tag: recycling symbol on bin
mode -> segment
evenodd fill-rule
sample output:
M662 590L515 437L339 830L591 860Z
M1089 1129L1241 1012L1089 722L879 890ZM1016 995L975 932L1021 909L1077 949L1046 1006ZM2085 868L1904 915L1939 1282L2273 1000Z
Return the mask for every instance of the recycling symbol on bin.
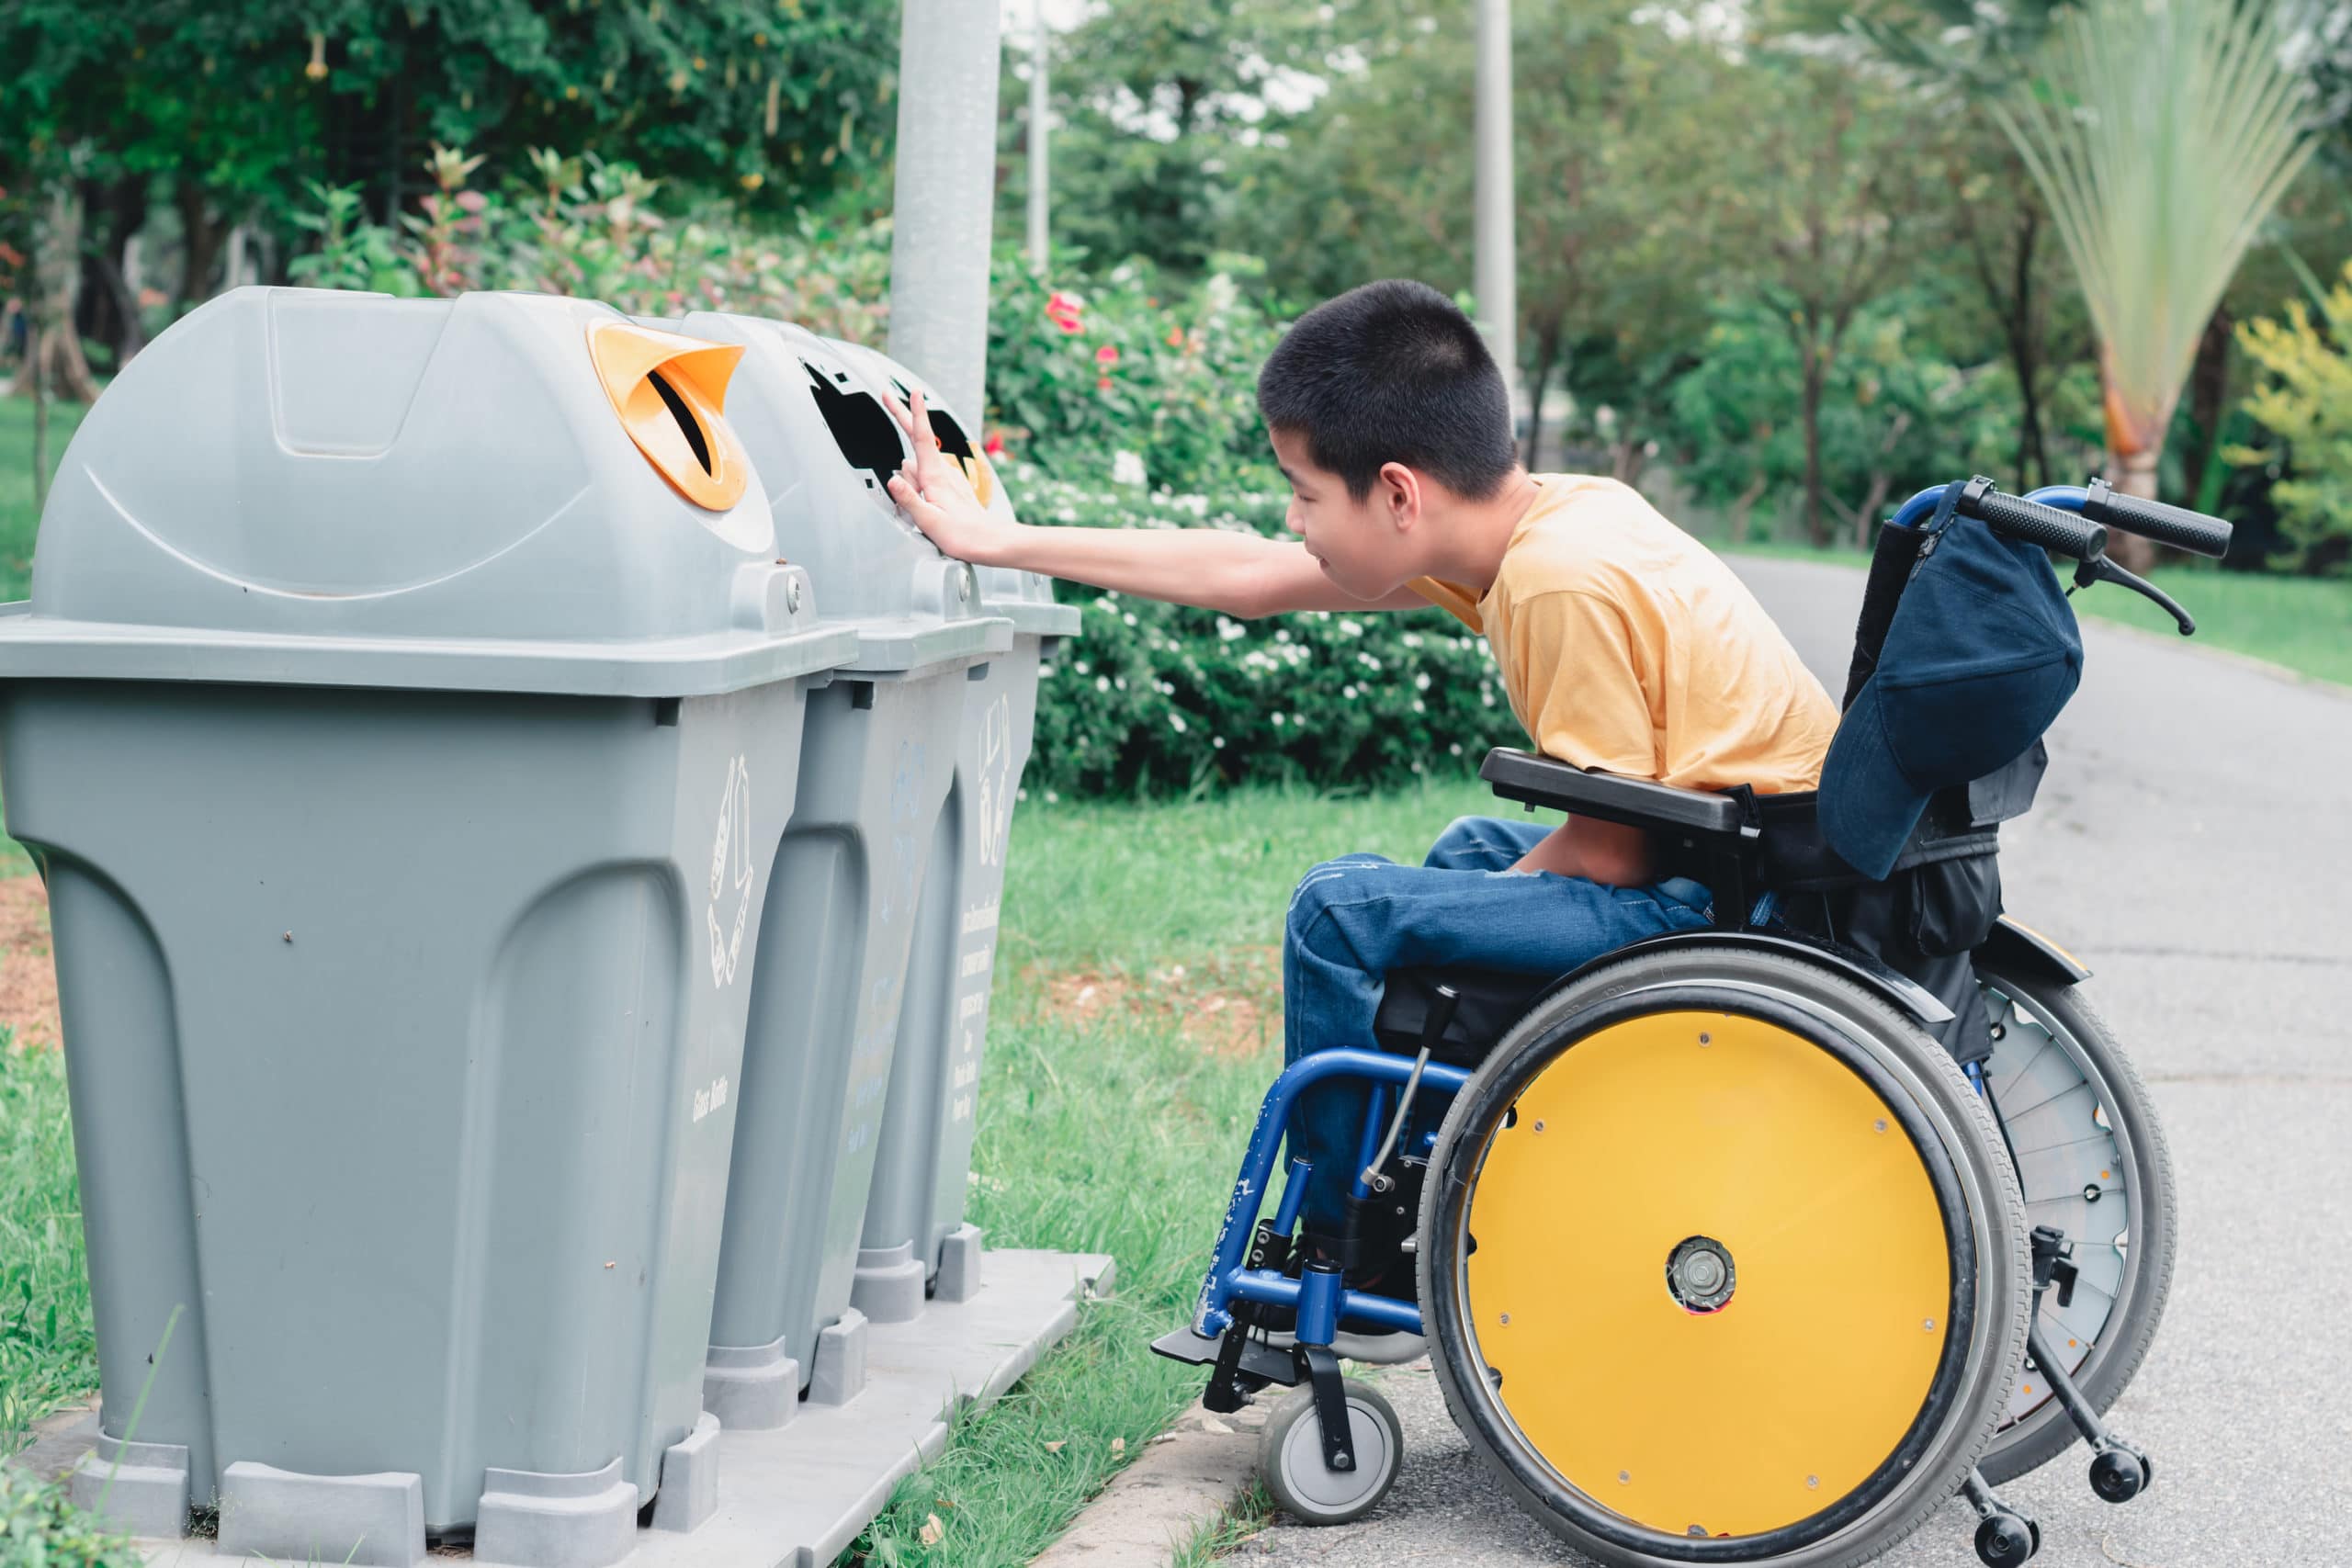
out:
M710 961L715 987L724 987L733 980L740 964L752 890L753 872L749 818L750 787L746 758L739 753L729 764L713 846L706 920L711 943Z
M978 741L978 826L979 862L985 866L1003 864L1012 805L1011 725L1009 696L1001 696L985 711Z

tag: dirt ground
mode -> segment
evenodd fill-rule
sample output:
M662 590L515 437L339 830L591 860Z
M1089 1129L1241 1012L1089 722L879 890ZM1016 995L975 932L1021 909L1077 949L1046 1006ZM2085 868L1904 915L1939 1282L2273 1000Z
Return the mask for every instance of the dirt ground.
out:
M1173 1022L1181 1038L1217 1056L1254 1056L1280 1038L1279 982L1272 949L1246 951L1213 967L1173 966L1140 976L1091 971L1040 976L1048 1013L1063 1020L1091 1021L1123 1010L1136 1018Z
M51 945L51 932L44 885L38 876L28 874L0 881L0 1025L10 1026L19 1045L54 1047L61 1040L56 982Z

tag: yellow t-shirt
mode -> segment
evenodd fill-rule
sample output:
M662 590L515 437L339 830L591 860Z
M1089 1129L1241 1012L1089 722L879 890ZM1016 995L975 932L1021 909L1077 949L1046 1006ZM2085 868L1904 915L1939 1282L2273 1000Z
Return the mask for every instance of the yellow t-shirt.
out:
M1411 586L1489 639L1514 713L1541 752L1581 766L1700 790L1745 784L1768 794L1815 788L1838 716L1834 703L1747 587L1717 558L1621 482L1590 476L1538 475L1541 491L1512 535L1493 585L1481 599L1456 584L1421 578Z

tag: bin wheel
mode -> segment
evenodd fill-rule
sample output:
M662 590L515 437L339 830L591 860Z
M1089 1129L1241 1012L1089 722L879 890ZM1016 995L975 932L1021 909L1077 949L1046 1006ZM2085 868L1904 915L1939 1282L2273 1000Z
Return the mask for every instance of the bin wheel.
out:
M1354 1379L1342 1382L1356 1469L1344 1473L1327 1468L1312 1389L1302 1385L1275 1407L1261 1438L1260 1465L1261 1479L1275 1502L1303 1523L1318 1526L1345 1524L1363 1517L1379 1504L1396 1477L1403 1450L1401 1426L1390 1404L1374 1389Z
M1695 943L1600 964L1540 1001L1506 1032L1453 1101L1432 1153L1423 1197L1419 1289L1437 1382L1474 1452L1533 1517L1588 1557L1621 1568L1705 1562L1846 1568L1877 1556L1941 1510L1984 1450L2022 1364L2030 1296L2024 1205L1990 1112L1944 1049L1905 1013L1819 964L1729 944Z
M2079 985L2066 986L1979 957L1977 970L1984 1004L1997 1032L1985 1075L2007 1138L2017 1147L2024 1198L2036 1222L2059 1225L2073 1239L2078 1276L2067 1303L2053 1291L2043 1299L2041 1334L2095 1410L2106 1412L2135 1374L2158 1328L2171 1281L2177 1234L2174 1177L2156 1110L2128 1057ZM1996 1486L2029 1472L2071 1447L2079 1434L2041 1378L2021 1376L2005 1418L1980 1464L1986 1480Z

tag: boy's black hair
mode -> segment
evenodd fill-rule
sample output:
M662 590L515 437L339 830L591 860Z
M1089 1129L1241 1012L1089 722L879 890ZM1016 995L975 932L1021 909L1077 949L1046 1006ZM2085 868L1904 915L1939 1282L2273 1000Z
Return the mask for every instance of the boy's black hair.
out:
M1315 307L1293 322L1261 368L1258 385L1259 406L1270 429L1297 432L1316 465L1339 476L1358 502L1369 493L1384 463L1396 462L1423 472L1463 497L1480 501L1495 494L1518 462L1511 412L1505 381L1472 321L1439 290L1415 280L1385 280L1364 285Z

